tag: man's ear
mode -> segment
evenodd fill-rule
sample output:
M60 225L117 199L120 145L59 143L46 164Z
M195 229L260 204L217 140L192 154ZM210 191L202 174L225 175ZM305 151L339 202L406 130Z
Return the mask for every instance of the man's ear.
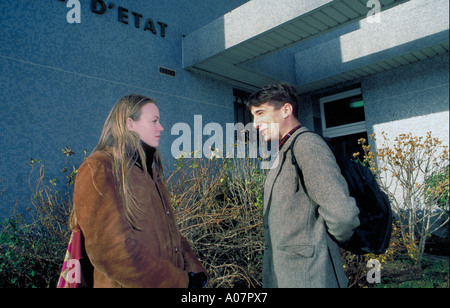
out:
M127 118L126 125L126 127L129 129L127 130L134 131L134 122L131 118Z
M291 104L289 103L285 103L282 108L282 115L284 119L288 118L293 112L293 108Z

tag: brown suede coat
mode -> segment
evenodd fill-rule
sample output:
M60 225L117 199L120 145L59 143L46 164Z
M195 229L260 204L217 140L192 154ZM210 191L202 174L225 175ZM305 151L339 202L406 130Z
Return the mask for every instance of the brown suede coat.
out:
M94 152L80 167L75 181L74 200L74 206L78 224L84 235L86 252L94 268L94 287L188 287L188 272L205 272L204 268L195 255L186 239L180 235L175 222L174 214L167 191L161 179L153 180L151 176L135 165L132 169L131 176L133 193L137 199L142 212L137 214L137 226L140 230L134 229L125 217L124 210L112 172L111 157L105 152ZM154 168L152 174L157 174Z

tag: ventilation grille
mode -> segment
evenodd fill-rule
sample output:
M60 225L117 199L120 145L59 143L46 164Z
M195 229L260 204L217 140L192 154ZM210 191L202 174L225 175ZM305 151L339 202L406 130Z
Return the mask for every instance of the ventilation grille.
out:
M163 67L159 67L159 72L162 74L173 77L176 77L176 72L175 70Z

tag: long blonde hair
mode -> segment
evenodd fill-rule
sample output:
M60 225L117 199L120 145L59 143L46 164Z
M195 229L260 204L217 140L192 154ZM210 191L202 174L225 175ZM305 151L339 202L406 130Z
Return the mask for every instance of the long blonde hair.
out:
M104 151L108 153L112 158L112 171L118 187L119 194L124 205L124 212L127 220L136 230L136 215L142 213L137 201L132 193L129 177L133 166L140 156L144 173L147 169L146 160L146 155L138 135L127 128L126 123L128 118L137 121L141 115L141 108L148 103L156 104L154 100L150 98L136 94L134 95L125 96L118 100L111 110L104 124L100 139L93 152ZM153 177L163 177L162 165L160 159L159 151L157 150L154 155L155 167L157 172ZM76 226L76 219L74 216L71 220L71 226Z

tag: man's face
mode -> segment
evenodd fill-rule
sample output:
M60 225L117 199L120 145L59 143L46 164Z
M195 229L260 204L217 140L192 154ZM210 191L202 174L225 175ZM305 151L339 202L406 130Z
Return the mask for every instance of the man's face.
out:
M266 141L281 140L280 131L280 126L283 123L282 108L277 110L274 106L267 102L256 107L252 106L250 110L254 118L254 127L259 130L260 133Z

